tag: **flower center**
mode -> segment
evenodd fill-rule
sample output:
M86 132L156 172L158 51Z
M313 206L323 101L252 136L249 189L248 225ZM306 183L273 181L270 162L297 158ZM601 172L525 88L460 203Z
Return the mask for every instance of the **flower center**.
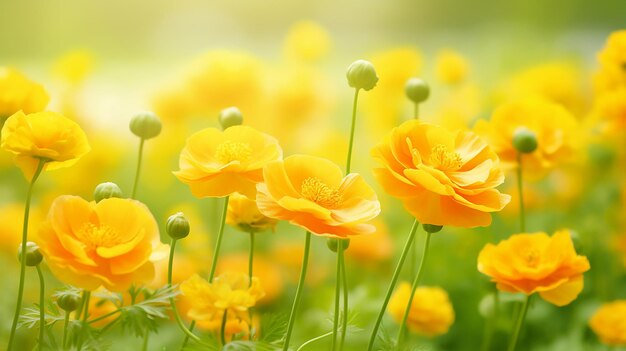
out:
M341 196L337 190L329 186L316 177L308 177L301 183L301 193L305 198L318 204L326 208L335 208L340 204L342 199Z
M215 158L221 162L225 164L234 161L238 161L242 162L247 160L252 154L252 148L246 143L236 142L227 140L220 144L217 148L215 154Z
M537 249L530 249L524 253L523 256L526 261L526 264L530 267L536 267L539 262L540 255Z
M96 226L91 223L85 223L76 234L76 237L90 248L105 247L112 247L123 242L121 234L116 230L108 226Z
M449 152L445 145L439 144L432 148L430 158L430 164L435 168L444 171L454 171L459 169L462 165L462 161L461 157L458 153L454 152Z

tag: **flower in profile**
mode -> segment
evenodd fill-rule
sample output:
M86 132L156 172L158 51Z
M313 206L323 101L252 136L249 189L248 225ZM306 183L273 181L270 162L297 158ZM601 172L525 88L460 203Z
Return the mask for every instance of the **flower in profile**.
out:
M382 165L374 170L374 175L385 191L403 202L405 208L421 223L445 226L449 225L463 227L488 226L491 222L491 212L500 211L510 200L510 196L501 193L495 188L505 180L497 155L483 140L470 131L458 131L452 132L442 127L411 120L392 130L371 152L372 157Z
M612 346L626 346L626 300L616 300L602 305L598 308L589 321L589 326L604 344Z
M300 61L307 62L312 62L317 61L328 54L331 44L331 39L327 30L317 23L312 21L301 21L296 23L290 28L284 43L283 51L286 57Z
M418 287L415 292L406 322L406 325L410 331L422 335L433 337L447 333L455 318L453 307L446 291L438 287ZM402 282L391 297L388 307L388 311L392 317L397 323L401 323L410 297L411 289L411 285L406 282Z
M7 119L2 129L0 147L14 155L14 160L27 179L31 179L36 170L40 160L46 161L44 170L52 170L72 166L77 160L91 150L86 137L79 125L57 113L51 112L41 112L25 115L21 110Z
M180 170L173 173L179 180L189 186L194 196L202 198L207 197L223 197L238 192L248 197L254 197L256 184L263 181L263 167L269 162L282 159L282 151L276 139L247 126L238 125L228 128L223 131L213 128L204 129L189 137L181 153L179 163Z
M277 220L272 218L268 218L259 211L256 201L250 199L245 196L238 193L235 193L229 198L228 209L226 218L226 222L244 232L248 233L259 232L268 229L274 229L277 223Z
M86 201L80 197L64 195L54 199L46 220L41 226L36 240L53 274L61 281L91 291L101 286L112 291L125 291L133 284L148 283L154 276L154 261L165 258L167 254L167 247L160 243L158 226L148 207L133 199L109 198L96 203Z
M499 290L509 292L518 292L530 295L536 292L545 300L557 306L563 306L572 302L582 290L584 285L583 274L591 268L586 257L578 255L575 251L569 230L559 230L551 238L545 232L516 234L496 245L488 244L481 250L478 259L478 270L489 277L496 283Z
M43 111L49 102L49 97L43 86L30 80L20 72L12 68L6 67L0 67L0 121L1 121L21 110L26 114Z
M322 158L305 155L293 155L282 161L269 162L262 171L265 182L257 184L257 204L261 213L272 218L289 221L318 235L331 237L346 238L355 235L372 233L375 228L367 223L379 214L380 206L375 193L359 174L352 173L344 177L339 167L330 161Z
M467 60L460 54L453 50L447 49L439 52L436 59L436 70L437 78L443 83L452 85L460 83L466 78L469 69Z
M603 134L614 135L622 135L626 130L626 85L624 88L616 89L605 93L598 97L594 102L593 115L596 121L598 121Z

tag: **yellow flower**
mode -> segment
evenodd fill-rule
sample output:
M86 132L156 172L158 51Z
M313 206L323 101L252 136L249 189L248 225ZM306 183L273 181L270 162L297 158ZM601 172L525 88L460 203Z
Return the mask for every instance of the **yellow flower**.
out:
M522 155L523 170L530 175L539 176L551 169L570 160L575 153L580 148L579 125L575 118L560 105L541 99L530 98L500 105L494 112L490 121L479 120L474 127L475 132L484 137L498 155L504 167L511 170L517 167L517 152L512 143L513 135L518 128L525 128L533 132L537 136L538 146L534 152Z
M301 21L296 23L290 28L284 43L283 51L286 57L301 61L310 62L317 61L328 54L331 44L331 39L326 29L317 23L312 21Z
M274 260L261 254L255 253L254 258L253 275L263 282L263 289L265 294L261 300L256 303L264 305L272 303L282 294L284 282L284 278L279 266ZM232 272L248 273L248 261L249 257L247 253L234 254L229 254L221 256L216 271L218 275L229 271Z
M113 291L125 291L133 284L146 283L153 279L154 273L153 261L166 258L168 248L160 243L158 225L147 207L136 200L116 198L105 199L96 204L75 196L59 196L52 204L46 221L42 224L36 240L51 270L60 281L85 289L94 290L101 286Z
M214 128L203 129L189 137L184 148L181 153L179 162L180 170L174 173L179 180L189 186L196 197L223 197L238 192L250 197L254 197L256 184L264 180L262 168L268 163L282 158L282 151L276 139L247 126L233 126L222 132Z
M626 74L626 30L619 30L610 34L604 47L598 54L598 60L603 66L610 67L614 67L622 70L622 74Z
M228 209L226 219L226 223L234 226L243 232L250 233L262 231L267 229L271 229L273 230L278 220L266 217L258 209L256 201L248 198L240 194L236 193L229 198Z
M617 300L612 302L603 304L594 314L589 321L589 325L594 332L604 344L614 346L622 346L626 345L626 300Z
M379 265L381 261L384 261L390 258L393 253L393 242L390 236L388 228L383 221L378 218L372 222L377 229L372 234L365 236L356 236L351 238L349 248L346 252L346 256L356 260L363 264Z
M261 213L269 217L289 221L317 235L340 238L344 238L354 235L371 233L375 228L367 223L379 214L380 206L375 193L359 174L352 173L344 177L339 167L327 159L304 155L293 155L282 161L274 161L265 166L263 174L265 182L257 184L257 204Z
M447 49L439 52L436 59L436 71L437 77L442 83L453 85L461 82L466 78L469 69L467 60L460 54L453 50Z
M91 52L83 50L78 50L69 52L60 57L55 63L53 69L54 74L58 76L68 83L74 85L81 83L93 70L95 58Z
M405 208L421 223L465 227L488 226L491 222L491 212L500 211L510 200L510 196L502 194L495 188L505 180L497 156L486 143L473 133L468 131L458 131L452 132L442 127L411 120L392 130L371 152L372 157L380 163L381 167L374 169L374 175L385 191L403 202Z
M450 302L447 292L439 287L418 287L414 295L406 323L407 328L412 332L430 337L441 335L447 333L455 318L453 307ZM408 282L401 282L398 287L390 299L388 307L388 311L393 318L397 323L401 323L410 296L411 286Z
M538 292L543 299L558 306L564 306L575 300L584 287L583 273L590 269L588 258L576 254L569 231L565 230L559 230L551 238L544 232L516 234L496 245L488 244L481 250L478 259L478 270L482 273L489 276L496 283L499 290L509 292L519 292L528 295Z
M17 70L7 67L0 67L0 121L1 121L21 110L25 113L41 112L47 105L49 101L49 96L41 85L30 80Z
M32 178L40 159L47 160L44 170L52 170L70 166L77 162L79 158L91 150L83 130L76 123L54 112L42 112L25 115L21 110L7 119L2 130L0 146L15 156L15 162L20 168L27 179Z
M17 253L18 248L22 241L24 205L20 203L8 203L0 206L0 230L0 251L10 257L14 257ZM31 207L30 211L29 232L28 238L34 238L39 227L42 217L41 213L37 207ZM10 262L17 262L19 261L11 259Z
M595 102L593 112L594 117L600 122L601 131L605 134L614 135L620 135L626 132L626 85L624 88L616 89L612 91L609 91L599 97Z

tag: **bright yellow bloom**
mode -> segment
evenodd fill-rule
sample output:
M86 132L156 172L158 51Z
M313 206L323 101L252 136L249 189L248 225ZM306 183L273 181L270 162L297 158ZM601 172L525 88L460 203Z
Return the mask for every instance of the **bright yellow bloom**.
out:
M273 257L271 258L262 254L254 253L253 275L263 282L263 289L265 294L261 300L256 303L263 305L271 304L283 293L284 277L279 265ZM237 272L248 274L248 269L249 257L248 253L237 253L233 254L221 255L216 271L218 275L222 273L231 272Z
M295 59L299 61L310 62L317 61L328 54L331 44L331 39L327 30L317 23L312 21L299 21L290 28L285 41L283 51L288 58Z
M22 241L23 220L24 208L24 204L20 203L8 203L0 206L0 230L0 253L4 253L9 257L14 257L17 253L18 248ZM36 207L30 207L30 218L28 232L28 238L34 238L39 227L42 217L40 210ZM19 262L16 260L10 260L10 262Z
M617 300L612 302L603 304L594 314L589 321L589 325L594 332L604 344L614 346L626 346L626 300Z
M538 176L553 168L570 160L576 150L580 149L579 125L575 118L560 105L541 99L534 99L530 98L500 105L494 112L490 121L482 120L477 121L474 129L476 133L484 137L498 155L504 167L511 169L517 168L517 152L512 143L513 136L516 130L523 127L535 133L538 143L538 147L534 152L522 155L523 169L531 175Z
M0 121L12 115L21 110L25 113L41 112L47 105L49 101L49 97L43 86L30 80L17 70L6 67L0 67Z
M392 130L371 152L372 157L380 163L381 167L374 169L374 175L386 192L402 201L406 209L419 221L426 224L467 227L486 226L491 223L491 212L500 211L510 200L510 196L502 194L495 188L505 180L497 156L485 142L472 132L466 131L458 131L452 132L442 127L411 120Z
M626 74L626 30L619 30L610 34L604 47L598 54L598 60L603 66L619 68Z
M447 49L439 52L436 59L436 70L437 78L442 82L446 84L457 84L463 81L468 74L469 69L469 65L466 59L460 54L453 50Z
M370 233L376 228L367 223L379 214L380 206L375 193L359 174L353 173L343 177L341 169L335 164L325 159L306 155L293 155L282 161L269 162L265 167L263 174L265 182L257 184L257 204L261 213L269 217L287 221L308 230L317 235L341 238Z
M136 200L116 198L104 199L98 203L88 202L77 196L59 196L52 204L46 221L42 225L36 240L51 270L59 280L83 289L94 290L101 286L113 291L125 291L133 284L139 285L153 280L154 272L153 261L165 258L168 250L160 241L158 227L154 218L147 207Z
M446 291L438 287L418 287L414 295L406 323L407 328L412 332L430 337L441 335L447 333L455 318L453 307ZM409 300L411 289L411 284L402 281L390 299L388 307L388 311L393 318L397 323L401 323L403 317Z
M236 193L229 198L228 209L226 219L226 223L234 226L240 230L247 233L257 232L269 229L273 230L278 220L266 217L258 209L256 201L248 198L240 194Z
M601 131L605 134L614 135L622 135L626 130L626 86L622 88L607 92L599 97L595 102L593 112L594 117L600 122Z
M578 255L575 251L570 234L568 230L559 230L551 238L544 232L516 234L496 245L488 244L481 250L478 259L478 270L482 273L491 277L492 281L496 283L499 290L509 292L519 292L528 295L538 292L543 299L558 306L564 306L575 300L584 287L583 273L590 269L589 262L586 257Z
M91 150L86 137L78 124L54 112L42 112L25 115L21 110L7 119L2 130L0 146L15 156L15 162L20 168L27 179L32 178L40 159L47 160L44 170L52 170L70 166L77 162L79 158Z
M256 192L255 185L263 180L263 173L262 168L269 162L282 159L282 151L276 139L247 126L233 126L223 131L213 128L204 129L194 134L188 138L185 146L181 153L179 163L180 170L174 173L178 179L189 186L194 196L202 198L207 197L223 197L238 192L253 198Z

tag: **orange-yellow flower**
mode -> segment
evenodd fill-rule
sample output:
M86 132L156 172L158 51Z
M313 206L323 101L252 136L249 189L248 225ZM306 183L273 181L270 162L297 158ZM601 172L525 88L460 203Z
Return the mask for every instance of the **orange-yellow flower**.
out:
M17 70L6 67L0 67L0 121L8 117L21 110L25 113L41 112L47 105L49 101L49 97L43 86L30 80Z
M622 346L626 345L626 300L617 300L612 302L603 304L594 314L589 321L589 325L594 332L604 344L614 346Z
M598 59L603 66L614 67L622 70L622 73L626 74L626 30L619 30L611 33L607 40L605 47L598 53Z
M98 203L85 201L81 197L64 195L57 198L52 203L47 219L42 225L36 240L51 270L59 280L83 289L94 290L101 286L112 291L125 291L133 284L146 283L153 279L154 273L153 261L165 258L167 249L160 243L158 225L147 207L136 200L116 198L104 199Z
M223 131L213 128L204 129L194 134L188 138L185 146L181 153L179 163L180 170L174 173L178 179L189 186L193 194L197 197L223 197L238 192L252 198L254 197L256 184L263 181L263 166L268 163L282 158L282 151L276 139L247 126L233 126Z
M13 154L15 158L15 162L20 168L27 179L31 179L41 159L46 160L45 169L52 170L70 166L78 161L78 159L91 150L86 137L79 125L57 113L51 112L42 112L25 115L22 111L18 111L6 120L2 130L0 145L3 149Z
M447 333L455 318L453 307L446 291L438 287L418 287L415 292L409 313L407 318L406 325L411 332L431 337L441 335ZM411 286L408 282L401 282L389 301L388 311L393 318L397 323L401 323L410 296Z
M558 306L565 306L574 300L582 290L584 285L583 273L590 269L588 258L576 254L569 231L565 230L559 230L551 238L544 232L516 234L496 245L488 244L481 250L478 259L478 270L482 273L491 277L492 281L496 283L499 290L509 292L519 292L528 295L538 292L543 299Z
M442 127L411 120L393 129L370 153L383 166L374 169L374 175L387 193L402 200L405 208L420 222L435 225L447 225L465 227L488 226L491 222L491 212L500 211L510 200L510 196L501 193L495 188L505 180L497 156L486 143L473 133L468 131L458 131L452 132Z
M262 231L268 229L272 229L276 226L277 220L272 218L268 218L259 211L256 201L248 198L240 194L236 193L230 197L228 204L228 209L226 219L226 223L234 226L244 232L249 233Z
M337 165L326 159L305 155L293 155L282 161L277 161L266 164L263 175L266 182L257 184L257 202L260 212L269 217L289 221L318 235L333 237L344 238L354 235L371 233L375 228L367 223L379 214L380 206L375 193L359 174L353 173L343 177L342 172Z
M280 264L273 259L262 254L255 253L254 258L254 262L253 275L263 282L264 297L256 304L268 305L275 301L282 294L285 282L285 279ZM233 272L248 273L249 253L235 253L221 256L216 271L218 275L228 272Z

